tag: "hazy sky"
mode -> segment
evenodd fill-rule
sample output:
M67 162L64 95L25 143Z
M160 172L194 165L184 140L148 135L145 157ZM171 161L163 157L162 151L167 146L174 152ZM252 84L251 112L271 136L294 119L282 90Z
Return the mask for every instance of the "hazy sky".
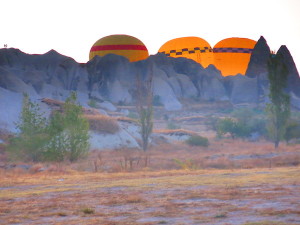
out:
M79 62L87 62L90 48L98 39L111 34L127 34L139 38L147 47L151 54L156 54L161 45L173 38L189 36L197 36L205 39L213 46L222 39L230 37L245 37L258 40L261 35L265 37L271 49L276 50L282 45L287 45L299 69L300 69L300 0L150 0L38 0L0 0L1 11L0 18L1 23L0 44L1 49L6 43L9 47L18 48L24 52L32 54L42 54L54 48L59 53L72 57Z

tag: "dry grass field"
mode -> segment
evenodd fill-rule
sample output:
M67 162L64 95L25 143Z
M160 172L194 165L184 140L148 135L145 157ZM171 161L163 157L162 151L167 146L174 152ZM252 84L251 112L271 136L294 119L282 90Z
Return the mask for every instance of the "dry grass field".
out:
M92 152L88 158L77 163L56 165L36 164L26 171L18 167L8 170L0 170L0 224L124 224L241 224L245 225L300 224L300 152L299 145L281 145L280 149L275 151L271 143L265 142L254 143L237 140L226 139L221 141L211 141L210 147L191 147L183 143L169 144L162 144L153 148L146 154L133 150L127 150ZM144 163L146 156L148 160L147 168Z
M300 224L300 144L286 144L282 142L279 148L275 150L273 144L261 138L255 142L229 138L217 139L215 132L207 126L207 119L218 104L198 105L188 106L181 112L174 112L167 121L163 110L156 109L155 123L154 127L157 133L169 135L176 134L200 134L208 138L210 143L208 147L190 146L181 141L167 142L158 138L146 153L136 149L102 150L92 150L87 158L75 163L63 162L58 164L50 163L35 164L20 162L8 163L4 150L4 144L0 145L0 224L20 225L68 224L134 225L175 224L247 225L275 225ZM95 130L117 132L119 128L116 121L137 122L133 119L119 116L113 118L92 114L87 116ZM171 130L166 126L171 121L179 128ZM213 113L221 117L225 115Z
M11 172L6 173L2 171L0 185L0 224L7 224L242 224L246 225L279 224L300 224L300 167L281 167L279 168L216 170L218 169L190 170L149 171L114 173L99 173L75 172L71 170L35 173L31 174L22 174Z

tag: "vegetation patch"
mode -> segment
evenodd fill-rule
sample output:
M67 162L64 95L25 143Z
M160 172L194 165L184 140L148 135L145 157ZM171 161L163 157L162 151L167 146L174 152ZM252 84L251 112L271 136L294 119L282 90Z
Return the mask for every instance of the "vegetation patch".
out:
M192 131L181 129L162 129L158 130L154 130L154 133L162 134L171 135L175 135L180 136L187 135L191 136L193 135L197 135L197 133Z
M203 137L198 135L194 135L190 137L186 140L186 142L187 144L193 146L200 146L207 147L209 144L209 142L207 138L205 137Z
M120 128L116 119L112 117L103 115L85 115L84 117L89 121L90 127L91 130L96 132L103 133L114 134L118 132Z
M86 208L82 208L81 211L85 214L94 214L95 212L95 210L91 208L87 207Z

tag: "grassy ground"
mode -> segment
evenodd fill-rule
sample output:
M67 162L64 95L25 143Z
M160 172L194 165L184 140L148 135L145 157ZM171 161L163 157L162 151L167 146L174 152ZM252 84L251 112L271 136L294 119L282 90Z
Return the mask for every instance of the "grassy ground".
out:
M48 172L22 175L11 172L2 172L0 183L0 224L7 224L249 224L300 224L300 167L283 167L270 169L198 170L193 171L185 170L175 170L151 172L145 171L130 173L83 173L68 171L57 173Z
M272 143L262 140L255 142L227 139L215 139L215 133L206 124L205 119L211 110L215 111L211 104L206 106L202 105L172 114L172 121L178 128L190 130L209 138L210 143L208 147L192 147L182 142L167 143L158 141L147 153L134 149L121 149L114 151L92 151L87 159L72 164L68 163L54 164L30 164L17 161L13 168L6 159L5 154L0 155L0 224L26 224L30 225L51 224L103 224L108 225L117 224L182 224L275 225L300 224L300 151L299 144L289 145L281 143L279 149L275 150ZM155 129L166 129L165 112L156 110ZM114 127L104 119L100 121L110 127Z

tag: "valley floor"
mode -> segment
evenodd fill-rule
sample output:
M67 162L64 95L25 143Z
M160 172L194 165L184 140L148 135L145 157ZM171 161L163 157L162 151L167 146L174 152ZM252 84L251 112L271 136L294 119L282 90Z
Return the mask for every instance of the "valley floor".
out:
M0 224L141 224L242 224L246 225L279 224L300 224L300 166L292 167L220 170L214 169L153 171L147 171L116 173L97 173L73 171L57 173L44 172L32 174L18 174L11 171L1 171L0 178Z

